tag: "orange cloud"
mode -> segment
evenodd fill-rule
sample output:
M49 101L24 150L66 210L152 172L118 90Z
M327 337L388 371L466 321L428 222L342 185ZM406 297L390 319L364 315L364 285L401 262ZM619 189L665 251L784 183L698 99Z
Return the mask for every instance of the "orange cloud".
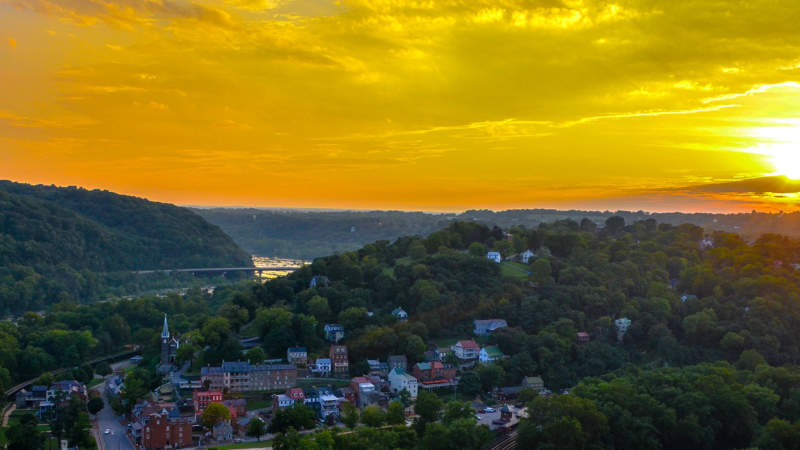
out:
M796 1L756 0L734 4L712 0L685 2L559 0L0 0L0 28L25 41L25 49L0 75L0 178L109 188L168 201L203 204L450 209L624 204L654 209L711 205L785 205L795 201L790 191L724 192L685 188L797 172L786 155L798 141L795 119L800 115L800 36L795 32L800 9Z

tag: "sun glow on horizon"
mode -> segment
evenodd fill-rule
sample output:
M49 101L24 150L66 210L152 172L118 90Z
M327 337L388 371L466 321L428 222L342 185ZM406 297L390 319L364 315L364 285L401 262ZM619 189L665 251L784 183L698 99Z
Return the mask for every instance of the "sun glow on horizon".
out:
M776 174L782 175L793 180L800 180L800 119L775 120L777 126L762 127L755 130L753 135L765 141L758 145L756 152L765 155L774 168Z

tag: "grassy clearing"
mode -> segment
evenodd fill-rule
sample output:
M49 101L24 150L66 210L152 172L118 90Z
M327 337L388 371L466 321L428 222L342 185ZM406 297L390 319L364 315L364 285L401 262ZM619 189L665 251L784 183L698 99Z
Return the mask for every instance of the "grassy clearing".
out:
M247 410L254 410L267 408L271 408L273 404L272 400L252 399L247 399Z
M233 449L258 449L271 447L271 441L262 441L260 442L253 442L236 444L232 444L212 447L212 449L224 450Z
M501 265L501 275L508 278L519 280L529 280L529 267L523 264L515 262L503 262Z
M459 340L464 339L469 339L467 338L436 338L431 340L437 347L444 348L450 348L451 346L456 344Z

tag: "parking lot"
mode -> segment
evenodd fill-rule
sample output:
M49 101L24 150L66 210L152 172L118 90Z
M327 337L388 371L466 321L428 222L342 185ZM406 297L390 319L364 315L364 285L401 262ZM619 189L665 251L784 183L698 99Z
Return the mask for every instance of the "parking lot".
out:
M512 413L510 421L503 425L497 424L493 424L493 421L500 420L501 416L500 410L504 405L493 406L494 412L488 412L484 413L476 412L476 418L479 424L486 425L492 430L494 430L505 425L515 425L519 422L520 418L524 418L526 414L526 408L518 408L511 404L507 405L511 412Z

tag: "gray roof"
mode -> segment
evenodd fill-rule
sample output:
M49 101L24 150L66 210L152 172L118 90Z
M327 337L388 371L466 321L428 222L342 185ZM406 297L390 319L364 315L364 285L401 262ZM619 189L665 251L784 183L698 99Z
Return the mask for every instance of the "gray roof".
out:
M201 375L204 376L209 374L222 373L245 373L284 370L292 370L297 368L294 364L269 364L253 365L246 361L238 361L232 362L224 360L221 366L209 366L201 368Z

